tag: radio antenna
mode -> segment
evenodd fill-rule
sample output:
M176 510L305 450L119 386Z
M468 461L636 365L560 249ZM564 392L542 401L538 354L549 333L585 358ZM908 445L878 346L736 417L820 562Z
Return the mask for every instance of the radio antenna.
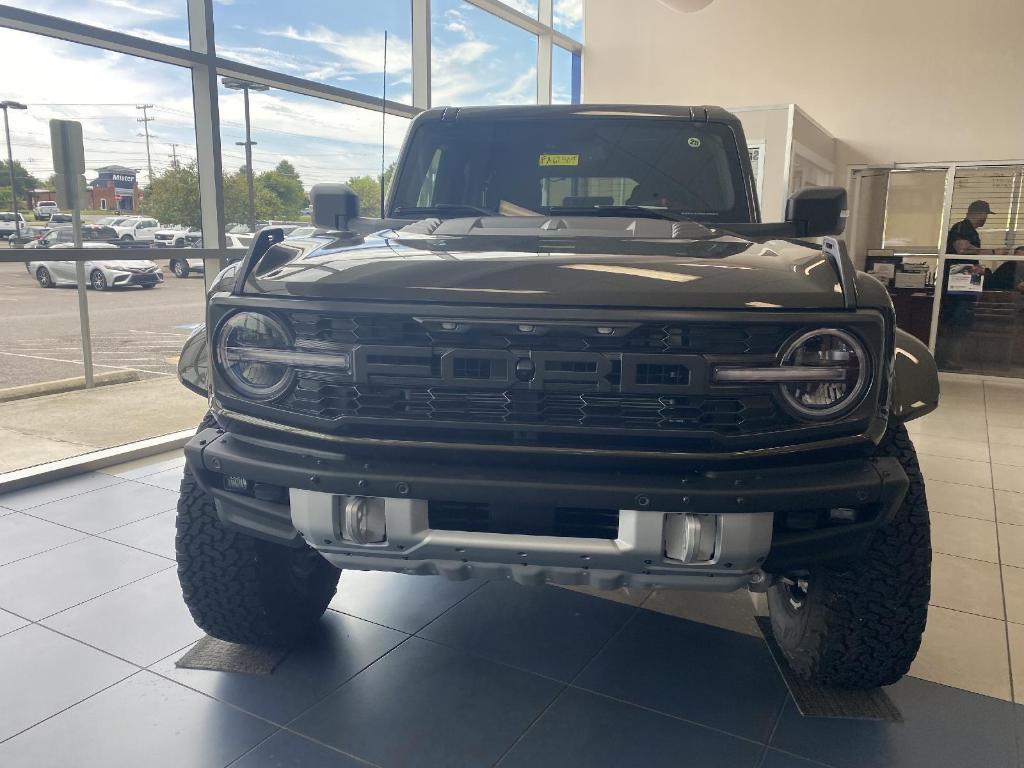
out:
M382 136L381 159L380 192L380 209L379 214L382 219L384 217L385 199L385 154L386 132L386 99L387 77L387 51L388 33L386 28L384 32L383 73L382 96Z

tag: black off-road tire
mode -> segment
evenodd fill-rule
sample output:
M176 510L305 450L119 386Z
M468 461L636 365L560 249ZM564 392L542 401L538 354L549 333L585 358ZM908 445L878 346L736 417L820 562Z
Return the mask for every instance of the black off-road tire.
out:
M865 554L857 562L825 564L809 567L805 584L778 582L767 592L773 633L792 669L801 677L828 686L862 689L893 684L907 672L919 649L925 627L930 593L930 525L924 485L915 449L904 425L892 426L876 455L897 457L910 481L908 492L893 518L874 534Z
M316 626L335 593L340 572L310 547L294 548L275 544L226 528L218 518L213 499L199 485L187 467L181 484L176 521L176 551L177 569L185 603L197 625L209 635L229 642L285 647L302 638Z

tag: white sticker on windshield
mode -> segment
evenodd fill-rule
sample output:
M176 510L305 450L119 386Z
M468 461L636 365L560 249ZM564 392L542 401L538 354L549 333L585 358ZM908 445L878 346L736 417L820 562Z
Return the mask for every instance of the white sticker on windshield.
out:
M701 145L701 140L696 137L689 137L688 142L689 146L693 148L699 148Z

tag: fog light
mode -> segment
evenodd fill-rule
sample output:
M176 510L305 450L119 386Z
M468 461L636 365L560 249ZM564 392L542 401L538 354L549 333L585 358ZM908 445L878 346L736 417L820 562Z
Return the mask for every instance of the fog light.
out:
M666 514L664 526L664 551L667 558L687 563L711 561L715 557L718 529L718 515L682 513L684 514Z
M246 478L237 476L224 476L223 481L223 485L224 489L232 492L243 493L247 493L249 489L249 483Z
M347 499L341 512L341 532L343 539L358 544L366 544L381 543L386 541L386 532L385 503L383 498L354 496Z
M829 517L833 522L852 523L857 521L857 510L853 508L843 507L829 509Z

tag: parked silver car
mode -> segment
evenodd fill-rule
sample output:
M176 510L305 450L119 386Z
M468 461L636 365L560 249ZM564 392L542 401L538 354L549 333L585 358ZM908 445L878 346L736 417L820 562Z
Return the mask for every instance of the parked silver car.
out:
M139 286L145 289L152 288L164 281L163 273L155 262L148 260L97 259L85 262L85 273L89 287L98 290L119 287ZM46 260L28 262L28 270L36 279L41 287L50 288L62 285L76 285L75 261ZM83 248L117 250L115 246L107 243L85 242ZM51 247L51 251L72 247L72 244L61 244Z

